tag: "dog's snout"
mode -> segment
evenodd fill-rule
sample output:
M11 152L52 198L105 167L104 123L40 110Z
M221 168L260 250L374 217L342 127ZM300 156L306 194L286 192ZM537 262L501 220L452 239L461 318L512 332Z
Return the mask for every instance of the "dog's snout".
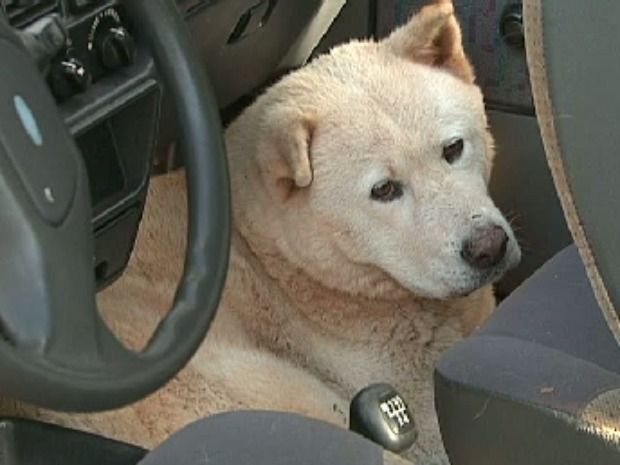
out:
M462 258L470 265L475 268L482 269L487 269L497 265L503 259L506 254L509 239L507 233L501 226L496 225L486 226L487 227L476 228L471 237L464 241L461 251Z

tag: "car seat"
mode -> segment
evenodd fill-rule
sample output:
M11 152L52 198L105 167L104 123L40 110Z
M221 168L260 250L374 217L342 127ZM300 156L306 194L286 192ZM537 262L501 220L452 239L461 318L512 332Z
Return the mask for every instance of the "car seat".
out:
M517 290L500 307L494 316L471 338L452 348L442 359L436 371L436 400L443 437L452 465L620 464L620 327L617 313L620 279L617 233L618 177L620 169L617 153L620 137L617 125L620 108L620 94L617 88L620 63L614 58L620 45L615 19L620 13L620 4L613 0L586 2L579 0L525 0L524 11L528 60L538 117L551 170L576 245L560 253Z

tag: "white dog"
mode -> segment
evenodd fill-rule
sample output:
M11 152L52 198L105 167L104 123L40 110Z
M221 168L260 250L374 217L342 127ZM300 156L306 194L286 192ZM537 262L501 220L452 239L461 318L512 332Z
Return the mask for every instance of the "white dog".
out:
M348 43L282 79L250 106L226 132L233 184L234 234L229 278L220 310L208 339L189 366L166 388L145 401L118 412L95 416L67 417L23 408L19 411L153 447L187 422L215 412L239 408L266 408L296 411L347 427L349 402L356 392L374 382L389 382L405 395L413 409L420 436L408 457L421 465L446 463L434 410L432 376L434 365L443 350L476 327L495 307L491 284L519 261L521 253L510 226L488 196L487 186L494 154L482 97L462 46L460 30L449 0L429 5L385 40ZM126 279L102 295L103 306L115 309L139 308L135 313L107 312L106 317L133 345L144 339L168 303L180 269L185 233L184 186L181 173L154 180L138 246Z

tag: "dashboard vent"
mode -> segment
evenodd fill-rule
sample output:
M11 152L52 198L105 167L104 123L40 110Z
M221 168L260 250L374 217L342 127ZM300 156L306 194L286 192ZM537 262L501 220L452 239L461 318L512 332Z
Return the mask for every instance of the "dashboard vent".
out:
M0 0L1 5L11 25L18 28L24 27L44 15L57 9L58 4L58 0Z

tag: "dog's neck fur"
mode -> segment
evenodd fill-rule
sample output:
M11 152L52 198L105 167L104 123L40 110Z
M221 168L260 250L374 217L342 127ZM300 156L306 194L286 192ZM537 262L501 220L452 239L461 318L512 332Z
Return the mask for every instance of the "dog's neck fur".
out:
M248 236L235 228L236 237L234 241L236 248L242 250L245 257L250 256L254 271L267 276L273 285L280 289L290 303L308 323L319 326L324 333L335 332L341 338L343 334L341 325L350 329L359 321L365 322L394 317L393 309L413 302L420 302L417 298L408 294L394 283L394 296L382 298L372 298L345 292L327 286L317 281L303 270L292 265L273 247L268 246L273 240L258 238L257 234ZM381 276L378 281L383 289L386 285L387 278ZM373 272L369 266L368 273ZM375 275L383 275L374 271Z
M463 333L468 332L472 326L462 309L480 301L480 308L486 308L492 298L488 287L466 298L447 303L420 298L399 288L394 297L368 297L348 293L327 287L287 261L273 245L276 241L251 230L246 223L235 227L232 265L236 275L233 279L241 279L229 289L248 289L250 305L233 305L244 313L237 316L249 335L257 344L281 355L294 356L293 362L314 371L317 376L333 386L344 388L347 395L372 382L383 381L402 386L412 382L412 376L430 379L430 371L439 354ZM322 355L338 353L340 359ZM353 376L347 379L341 377L345 373ZM375 353L374 359L369 357L368 353ZM263 312L259 319L256 312Z

